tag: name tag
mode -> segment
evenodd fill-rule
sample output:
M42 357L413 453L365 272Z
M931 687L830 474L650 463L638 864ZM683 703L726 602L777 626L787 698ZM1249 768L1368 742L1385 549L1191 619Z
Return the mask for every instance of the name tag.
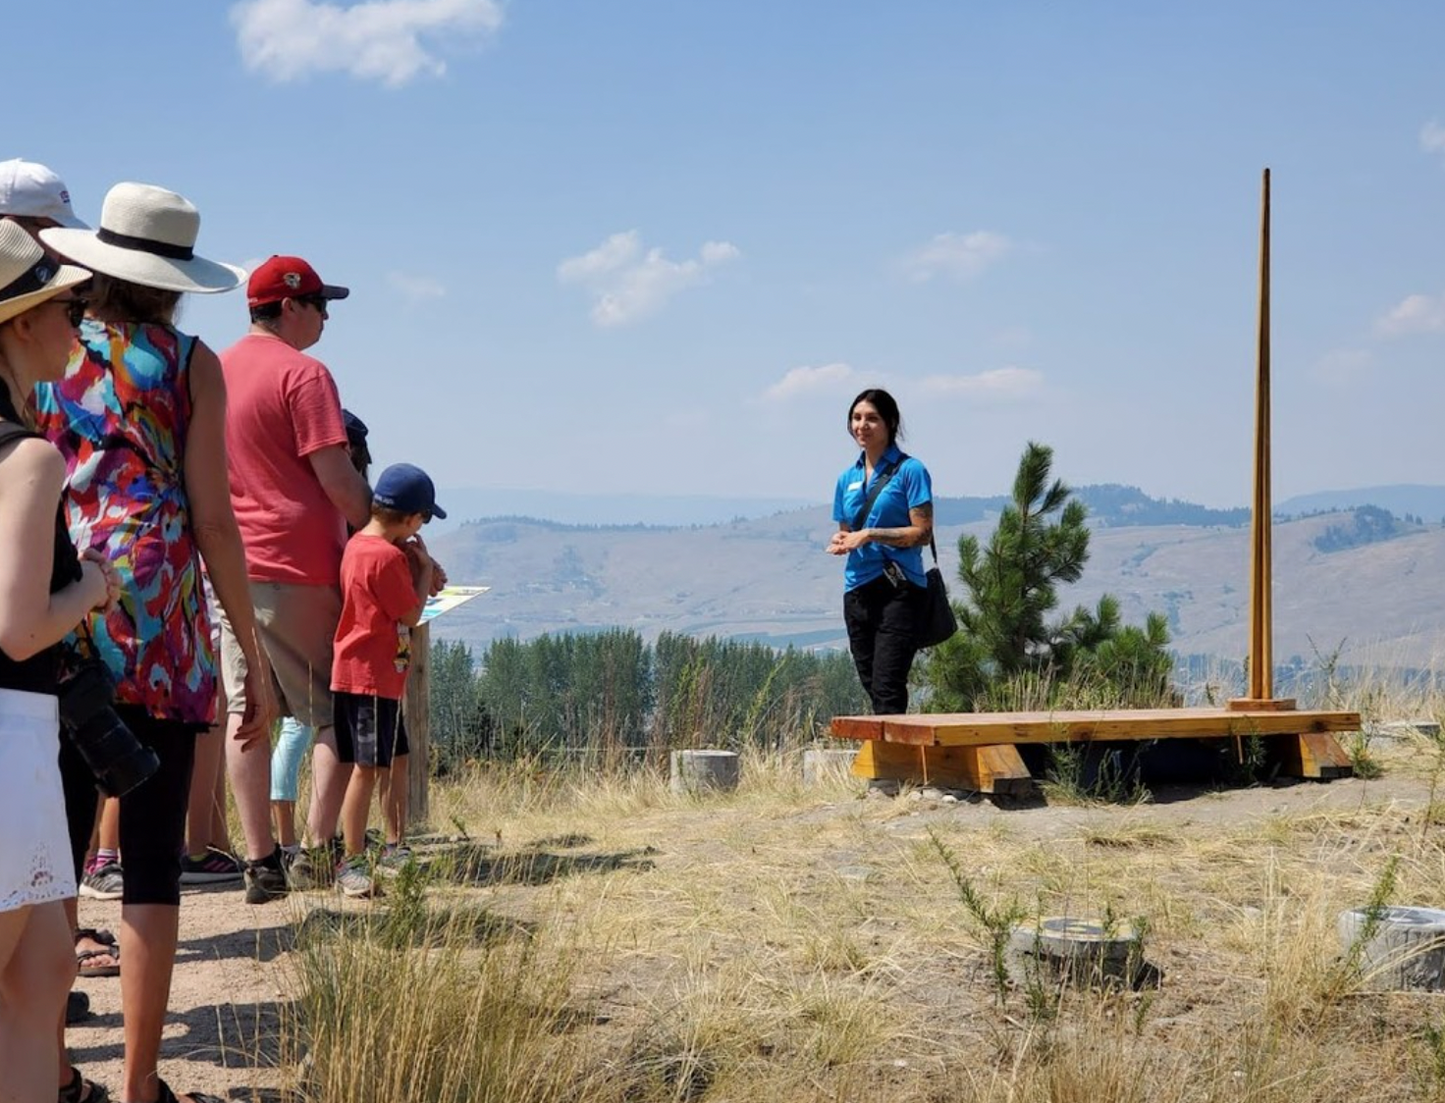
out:
M847 490L850 491L860 490L863 484L861 480L860 481L856 481L848 485Z

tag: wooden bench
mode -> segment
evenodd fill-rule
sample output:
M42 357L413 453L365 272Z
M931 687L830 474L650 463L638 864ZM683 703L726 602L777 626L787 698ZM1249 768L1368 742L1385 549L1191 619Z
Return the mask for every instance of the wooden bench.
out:
M1332 733L1360 730L1360 716L1357 712L1234 707L1137 710L933 714L835 717L830 729L834 737L863 741L852 768L855 776L971 789L990 794L1018 794L1031 789L1033 780L1016 747L1021 744L1087 743L1094 741L1137 741L1171 738L1233 738L1239 743L1252 736L1268 740L1281 757L1286 776L1327 779L1352 775L1351 760Z

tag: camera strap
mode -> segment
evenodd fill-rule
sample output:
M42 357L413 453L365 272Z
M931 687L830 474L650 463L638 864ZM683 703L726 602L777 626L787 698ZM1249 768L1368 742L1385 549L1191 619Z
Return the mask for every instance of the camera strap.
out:
M865 499L860 510L856 516L851 530L857 532L866 526L867 518L881 492L904 461L908 458L906 454L900 454L900 458L883 471L875 474L874 482Z

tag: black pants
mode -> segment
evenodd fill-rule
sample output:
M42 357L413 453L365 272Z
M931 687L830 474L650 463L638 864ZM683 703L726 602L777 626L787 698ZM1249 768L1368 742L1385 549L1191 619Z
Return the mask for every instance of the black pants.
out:
M917 649L916 628L926 609L927 590L910 584L896 587L885 577L880 577L844 594L844 615L851 653L863 687L869 697L874 714L887 715L906 713L908 704L908 675Z
M180 854L183 847L197 724L152 718L136 707L119 706L116 710L141 743L154 749L161 763L158 772L120 800L120 847L124 870L122 903L179 905ZM92 773L63 732L60 741L60 766L75 874L78 884L93 828L98 793Z

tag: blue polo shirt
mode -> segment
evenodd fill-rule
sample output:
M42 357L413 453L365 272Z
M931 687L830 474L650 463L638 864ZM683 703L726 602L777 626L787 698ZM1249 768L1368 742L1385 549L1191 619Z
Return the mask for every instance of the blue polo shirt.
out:
M932 502L931 479L926 467L917 459L905 456L894 444L881 457L874 479L902 457L902 462L877 497L862 528L903 528L912 525L908 511ZM896 561L909 580L920 587L927 586L922 547L898 548L869 543L848 553L845 568L845 591L851 591L882 576L886 559ZM833 519L852 528L873 484L865 484L865 455L860 452L859 458L839 476L834 495Z

